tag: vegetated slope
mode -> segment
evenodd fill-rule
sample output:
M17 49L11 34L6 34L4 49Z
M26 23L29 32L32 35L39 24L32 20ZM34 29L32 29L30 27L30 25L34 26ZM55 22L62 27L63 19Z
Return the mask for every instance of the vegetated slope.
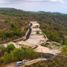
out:
M12 8L0 8L0 29L1 31L0 32L4 34L0 35L0 41L5 40L6 38L8 39L11 39L13 37L10 35L10 33L12 33L14 39L16 35L17 36L18 35L19 36L19 34L18 34L19 32L17 32L13 35L14 32L15 32L14 30L16 29L16 32L18 30L20 31L22 27L22 29L26 29L26 24L30 21L32 20L35 20L38 21L40 24L41 25L41 28L44 34L46 34L47 36L50 40L56 41L64 44L66 44L67 42L66 40L67 40L67 14L60 14L60 13L50 13L50 12L42 12L41 10L40 12L29 12L29 11L21 11L21 10L17 10ZM8 35L7 35L7 33L3 33L3 31L5 32L6 31L6 32L11 32L9 33L9 36L11 36L11 37L7 38ZM21 31L23 33L24 31ZM5 31L4 31L5 30ZM5 35L4 35L5 34ZM20 35L21 35L21 34Z
M43 15L42 14L42 18L43 18L45 19L41 20L43 22L40 22L41 26L41 28L45 34L46 34L49 39L55 41L63 43L64 40L67 40L67 15L60 14L56 13L55 14L53 13L47 13Z
M17 9L13 9L7 8L9 9L5 8L1 8L0 11L0 43L12 40L18 38L22 36L24 36L25 33L27 29L28 24L28 20L24 19L21 18L20 15L21 17L20 11L15 10Z

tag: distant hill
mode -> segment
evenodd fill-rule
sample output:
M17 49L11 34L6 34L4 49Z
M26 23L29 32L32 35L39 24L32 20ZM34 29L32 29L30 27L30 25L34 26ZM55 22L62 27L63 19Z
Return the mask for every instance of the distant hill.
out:
M67 14L56 13L46 12L41 11L39 12L35 12L25 11L19 10L12 8L0 8L0 43L5 40L9 40L7 41L23 36L24 35L28 25L28 22L32 21L30 20L35 20L39 22L41 26L41 28L44 34L46 34L50 41L51 40L56 41L62 43L66 43L67 37Z

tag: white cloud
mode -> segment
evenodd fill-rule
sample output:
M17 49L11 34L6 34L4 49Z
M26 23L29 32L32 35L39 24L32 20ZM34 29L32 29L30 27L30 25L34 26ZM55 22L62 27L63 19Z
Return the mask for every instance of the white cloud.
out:
M26 2L55 2L64 3L64 0L0 0L0 3L18 3L21 2L19 3Z
M47 1L45 0L22 0L25 1Z
M64 0L48 0L52 2L57 2L64 3Z
M5 0L0 0L0 3L5 3Z

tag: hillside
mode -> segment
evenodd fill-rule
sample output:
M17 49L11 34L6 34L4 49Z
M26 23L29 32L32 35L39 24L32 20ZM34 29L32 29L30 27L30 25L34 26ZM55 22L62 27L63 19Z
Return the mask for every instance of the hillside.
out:
M13 9L0 9L0 43L1 43L12 40L16 39L20 37L24 36L25 33L27 29L28 25L28 20L25 20L18 16L17 15L17 14L21 13L18 11L17 13L17 10ZM14 15L15 13L16 15Z
M5 42L15 40L21 38L23 38L25 34L26 34L29 29L30 31L30 32L28 36L29 38L26 40L25 41L21 40L14 42L9 43L11 42L9 42L2 45L0 45L0 67L2 67L6 66L7 67L6 65L11 66L11 63L15 64L17 64L12 62L16 62L20 61L25 60L25 59L31 61L29 60L33 60L42 57L47 59L46 61L33 64L34 65L31 65L31 67L59 67L66 67L67 65L67 14L55 13L45 12L39 11L41 12L32 12L19 10L12 8L0 8L0 44ZM7 45L6 47L3 45ZM30 67L30 66L26 66L26 67ZM65 44L63 45L60 44ZM3 65L4 65L5 66L1 66ZM30 25L31 23L31 27ZM19 46L21 47L18 47ZM42 58L41 59L42 61Z
M11 40L18 38L22 36L24 36L26 29L27 31L28 22L32 20L36 20L40 23L41 27L42 30L44 34L46 34L50 41L51 40L56 41L62 43L62 44L66 44L67 43L66 39L67 41L67 14L55 13L45 12L39 11L41 12L35 12L23 11L12 8L0 8L0 42L1 44L4 40L5 42Z

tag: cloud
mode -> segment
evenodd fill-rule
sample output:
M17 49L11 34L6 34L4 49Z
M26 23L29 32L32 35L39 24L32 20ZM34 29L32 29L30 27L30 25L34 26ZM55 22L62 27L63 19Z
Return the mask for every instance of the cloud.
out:
M52 2L57 2L64 3L64 0L48 0Z
M27 2L25 3L29 2L27 3L32 2L48 2L46 3L55 2L60 3L64 3L64 0L0 0L0 3L20 3Z
M5 3L7 1L5 0L0 0L0 3Z
M0 0L0 3L17 3L15 2L25 1L23 0Z

